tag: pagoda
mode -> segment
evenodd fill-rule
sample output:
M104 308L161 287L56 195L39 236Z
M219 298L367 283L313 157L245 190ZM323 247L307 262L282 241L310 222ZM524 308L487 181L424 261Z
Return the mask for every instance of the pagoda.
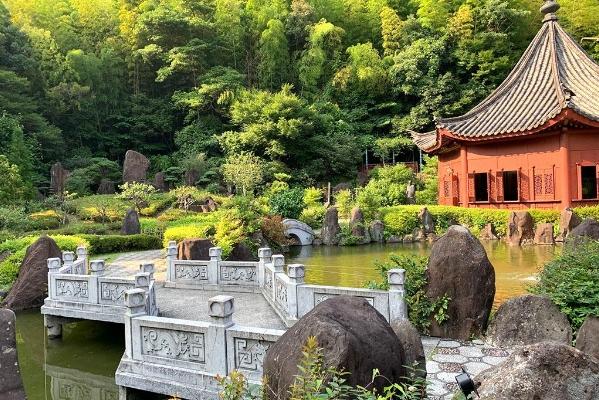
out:
M599 203L599 66L559 24L556 14L560 7L556 1L546 1L541 8L544 18L542 27L517 64L503 83L480 104L462 116L436 120L436 130L426 133L411 133L415 144L425 152L439 156L439 204L469 207L520 209L529 208L548 208L555 209Z

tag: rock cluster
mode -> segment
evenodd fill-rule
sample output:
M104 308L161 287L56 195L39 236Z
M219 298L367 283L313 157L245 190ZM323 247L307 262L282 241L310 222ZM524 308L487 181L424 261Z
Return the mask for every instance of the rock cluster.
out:
M576 340L576 348L594 357L599 361L599 317L589 316L586 319L578 332Z

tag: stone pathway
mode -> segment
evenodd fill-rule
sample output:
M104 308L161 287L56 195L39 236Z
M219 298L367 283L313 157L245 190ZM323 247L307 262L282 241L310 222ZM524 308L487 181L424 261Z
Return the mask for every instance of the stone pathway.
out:
M166 273L166 262L164 252L163 250L148 250L121 254L105 268L107 269L106 275L121 277L132 276L139 271L139 267L141 263L154 263L155 267L155 279L158 281L164 281Z
M426 358L427 378L429 382L427 390L429 400L451 400L458 389L455 379L461 372L463 366L472 377L502 362L510 355L509 351L490 346L479 340L463 343L456 341L430 337L422 337Z

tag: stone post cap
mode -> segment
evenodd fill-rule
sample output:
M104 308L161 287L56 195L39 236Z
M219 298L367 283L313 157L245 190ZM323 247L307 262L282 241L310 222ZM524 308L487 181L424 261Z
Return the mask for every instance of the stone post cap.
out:
M209 256L212 257L220 257L222 254L222 248L218 247L213 247L209 248Z
M144 272L153 273L155 272L155 267L153 263L144 263L140 264L140 272Z
M75 258L75 253L71 251L64 251L62 254L63 262L66 263L70 263L74 262Z
M405 273L406 273L405 269L392 269L387 272L389 284L392 285L404 285L405 283Z
M272 263L275 271L278 272L282 271L285 264L285 259L283 255L278 254L272 256Z
M178 250L178 249L176 245L172 246L171 247L170 243L166 250L167 256L177 256Z
M87 248L83 246L78 246L80 247L77 247L76 251L78 258L83 258L87 256L88 252L87 253Z
M234 312L234 299L232 296L222 295L218 295L209 299L209 314L211 317L222 318L226 318L231 316Z
M59 258L51 258L47 259L47 265L49 270L55 270L60 268L62 260Z
M95 273L102 272L105 270L105 261L103 260L94 260L90 261L90 270Z
M150 286L151 280L151 273L147 272L138 272L135 276L134 281L135 279L135 287L138 288L147 288Z
M305 266L302 264L289 264L287 268L287 273L289 277L290 278L296 280L302 280L302 282L305 275Z
M168 247L177 247L177 242L173 240L172 240L168 242Z
M135 308L143 306L145 307L146 295L145 290L141 289L130 289L125 292L124 303L126 307L131 308Z
M272 257L272 249L267 247L263 248L259 248L258 251L258 257L261 258L268 258Z

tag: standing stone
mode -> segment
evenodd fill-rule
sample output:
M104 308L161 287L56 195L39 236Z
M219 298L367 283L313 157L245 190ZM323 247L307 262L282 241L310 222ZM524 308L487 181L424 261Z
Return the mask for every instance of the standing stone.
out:
M329 207L326 211L322 228L321 233L322 241L324 245L335 245L339 244L340 238L341 228L338 221L338 211L336 207Z
M415 201L416 188L412 181L409 181L407 185L406 190L407 203L410 204L415 204L416 200Z
M463 226L455 225L450 227L446 234L441 237L433 244L427 270L427 282L426 294L429 299L439 299L446 295L450 298L446 312L449 319L440 325L432 317L430 335L435 336L453 338L463 340L468 340L473 336L480 336L486 328L495 294L495 272L481 243Z
M212 211L216 211L218 208L217 204L212 197L208 197L205 202L206 206L207 206L209 211L212 212Z
M212 242L208 239L186 239L178 244L178 260L209 260L209 249L214 246Z
M562 211L560 218L559 233L556 239L557 241L561 242L565 241L567 237L573 229L577 227L582 221L580 217L571 208L567 208Z
M58 162L52 165L50 173L50 187L51 193L58 195L62 195L65 190L66 182L70 174L68 170L64 169L61 163Z
M168 191L168 186L165 179L166 177L164 172L159 172L155 174L154 179L153 185L157 190L161 192L165 192Z
M517 212L511 212L508 219L508 243L514 245L531 244L534 238L534 224L533 219L530 213L526 211L519 211Z
M147 178L147 171L150 165L149 160L142 154L133 150L127 150L123 167L123 182L145 182Z
M535 232L534 244L541 245L551 245L555 244L554 232L554 228L553 224L549 223L542 223L538 224Z
M1 305L16 311L38 307L42 305L47 293L48 274L47 263L47 258L58 258L62 257L61 251L53 239L47 236L42 236L27 249L23 262L21 264L18 277Z
M568 236L570 238L574 241L579 241L585 238L595 240L599 240L599 222L591 218L587 218L580 224L572 230Z
M101 181L97 191L98 194L105 194L103 195L110 194L114 194L116 191L114 182L108 179L104 178Z
M420 333L418 331L409 320L404 320L392 323L392 328L399 339L405 354L405 366L411 369L411 371L417 377L425 379L427 375L426 366L426 361L424 349L422 342Z
M0 397L4 400L25 400L26 397L19 368L17 351L16 334L16 318L13 311L6 309L0 309L0 338Z
M229 255L226 259L228 261L257 261L257 256L256 252L252 250L249 246L242 242L235 245Z
M482 230L479 237L482 240L497 240L499 239L495 231L493 224L489 223L488 222Z
M372 242L383 243L384 241L384 223L379 220L375 220L371 222L369 229L370 237Z
M379 392L391 383L398 383L406 375L404 350L400 341L385 318L363 298L344 296L338 296L322 302L285 332L283 336L268 349L264 362L264 372L269 388L268 399L289 400L289 390L299 372L298 367L302 359L302 351L309 337L315 337L322 351L324 367L332 367L347 372L347 384L354 386L358 385L365 386L371 382L373 370L377 369L386 379L376 379L373 386Z
M121 234L126 235L133 235L141 233L141 227L138 214L136 210L131 209L127 211L121 230Z
M199 178L199 173L196 169L193 169L185 171L184 175L184 179L185 185L190 186L195 186Z
M588 316L578 332L576 342L576 348L583 352L592 356L599 360L599 318L594 316Z
M522 347L516 347L514 352L502 363L476 376L475 380L481 382L478 392L481 400L590 400L599 399L599 365L596 359L568 345L548 341Z
M434 221L432 216L427 208L428 207L423 207L419 213L419 216L424 233L426 235L430 233L434 233L435 231Z
M549 340L566 344L570 344L572 340L572 330L567 318L551 300L546 297L528 294L510 299L500 306L487 332L487 339L493 344L500 347L507 347L527 345Z
M364 215L359 207L354 207L351 212L350 217L349 225L351 232L352 236L358 238L361 244L370 243L370 238L368 230L365 221Z

